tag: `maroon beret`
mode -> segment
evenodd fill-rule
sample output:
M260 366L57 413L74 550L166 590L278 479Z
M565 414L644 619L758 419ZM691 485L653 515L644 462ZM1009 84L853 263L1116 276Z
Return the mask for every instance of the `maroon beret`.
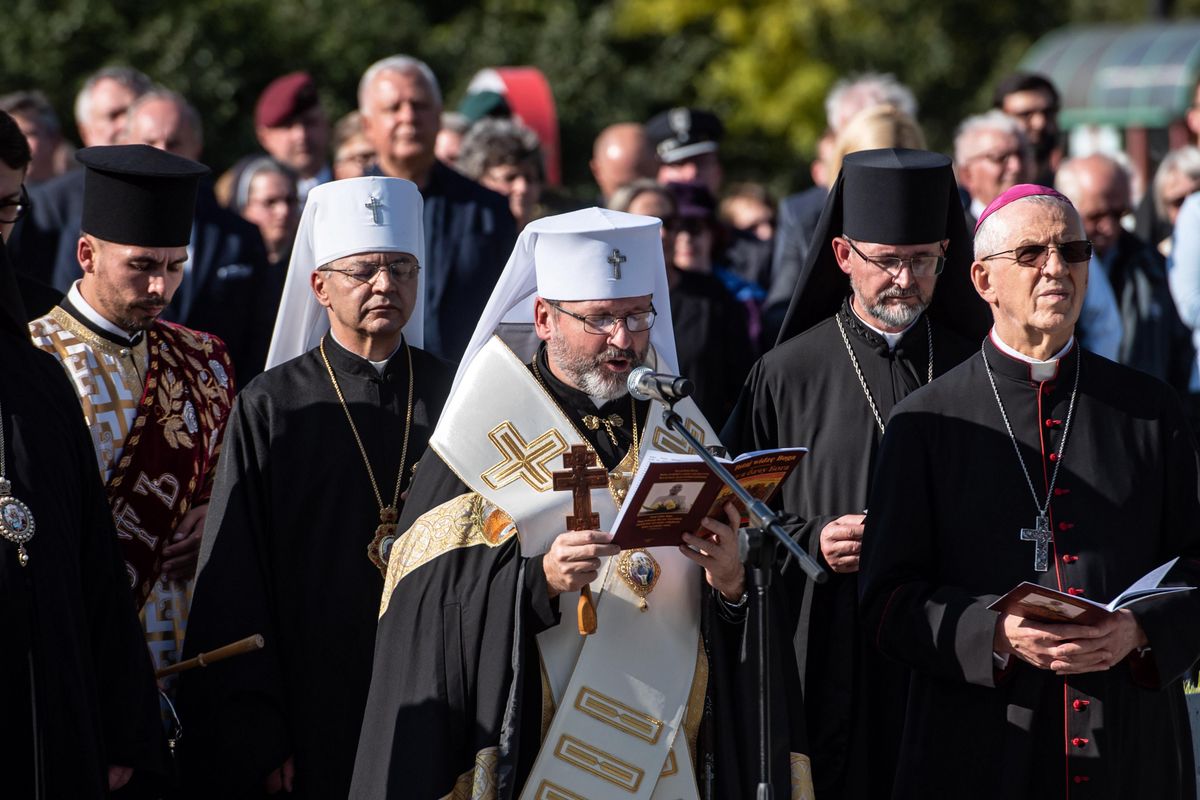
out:
M314 81L308 73L302 71L291 73L278 78L269 84L260 95L255 108L255 121L257 126L274 127L286 124L295 116L317 105L319 101Z

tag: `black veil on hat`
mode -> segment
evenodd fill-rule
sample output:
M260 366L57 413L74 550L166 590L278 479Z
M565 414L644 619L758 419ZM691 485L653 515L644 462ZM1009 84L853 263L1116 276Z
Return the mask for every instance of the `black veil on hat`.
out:
M966 228L965 219L949 157L922 150L892 148L854 152L845 156L840 173L827 198L776 344L794 337L835 314L850 291L848 278L836 264L831 242L839 234L857 241L897 245L919 244L949 239L945 267L938 280L929 312L937 321L971 340L982 340L992 324L990 310L971 284L969 271L973 258L973 240Z
M0 237L0 331L14 335L28 342L30 341L27 323L28 317L17 284L15 273L7 252L3 237Z

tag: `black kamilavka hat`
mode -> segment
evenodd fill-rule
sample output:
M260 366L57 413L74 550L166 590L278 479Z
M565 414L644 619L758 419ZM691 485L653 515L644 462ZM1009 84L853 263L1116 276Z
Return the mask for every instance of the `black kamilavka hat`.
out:
M949 157L922 150L890 148L855 152L846 156L834 187L830 191L809 248L807 260L799 276L777 343L788 340L835 314L849 292L849 280L836 263L831 243L840 234L856 241L897 245L923 244L949 239L946 265L938 280L930 310L932 318L972 340L981 340L991 326L991 313L970 282L969 268L973 258L973 241L967 229Z
M86 167L82 223L82 232L108 242L145 247L185 247L190 240L199 178L208 172L208 168L194 161L145 145L91 146L78 151L75 158Z

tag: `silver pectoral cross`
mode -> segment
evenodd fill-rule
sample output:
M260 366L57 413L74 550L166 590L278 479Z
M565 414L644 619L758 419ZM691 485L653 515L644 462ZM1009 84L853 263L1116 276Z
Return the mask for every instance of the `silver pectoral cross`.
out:
M621 270L620 265L627 261L627 257L620 252L619 249L615 249L607 260L612 267L612 271L611 280L621 280Z
M373 224L378 225L382 225L384 221L381 212L384 207L378 197L372 197L369 202L363 204L372 212Z
M1033 541L1035 545L1034 569L1039 572L1044 572L1048 571L1049 544L1052 539L1052 534L1046 515L1039 515L1036 520L1034 528L1021 529L1020 538L1024 541Z

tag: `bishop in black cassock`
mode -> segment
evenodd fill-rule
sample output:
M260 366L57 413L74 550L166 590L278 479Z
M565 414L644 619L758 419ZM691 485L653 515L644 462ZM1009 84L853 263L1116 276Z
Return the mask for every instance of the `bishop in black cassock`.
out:
M1056 798L1195 798L1192 750L1181 680L1200 655L1200 595L1193 591L1145 601L1096 626L1042 623L990 610L987 606L1024 580L1105 604L1146 572L1178 556L1171 579L1200 586L1200 544L1197 454L1178 399L1167 384L1083 350L1072 334L1086 288L1089 246L1074 208L1050 188L1021 185L999 197L980 218L971 277L992 308L996 324L980 352L895 408L882 444L864 540L859 590L868 631L881 650L913 668L894 797Z
M799 615L793 643L804 686L806 718L817 795L844 798L886 798L895 766L896 740L889 732L902 729L908 671L879 655L863 635L857 607L857 540L830 541L830 535L859 537L882 431L897 402L964 360L975 349L969 338L987 309L969 287L970 240L965 230L949 158L924 151L878 150L849 154L831 191L778 345L756 363L721 439L735 452L790 446L809 446L811 453L783 486L779 506L806 519L795 534L802 545L833 573L825 585L812 584L791 561L784 568L785 584ZM927 275L913 276L914 263L901 266L894 277L849 249L846 238L878 255L946 254L940 276L932 271L937 258L926 264ZM879 292L913 293L920 299L878 300Z
M331 323L301 330L317 339L317 346L255 378L239 395L227 431L204 542L185 650L188 657L256 633L265 637L265 650L181 675L180 710L187 732L183 745L185 788L196 797L259 796L269 778L307 799L346 796L370 677L377 613L391 537L381 537L381 505L392 506L399 472L406 490L445 400L453 374L450 366L412 345L401 333L419 336L417 273L411 267L420 257L420 196L409 182L391 178L363 178L321 185L310 192L279 321L274 356L298 345L279 341L280 331L297 331L292 318L305 316L320 284ZM337 270L370 272L366 280ZM342 318L349 300L352 325Z
M109 766L133 767L135 774L164 771L164 748L153 676L90 440L80 419L77 399L56 362L30 345L25 326L25 315L0 241L0 363L7 378L0 382L0 423L3 427L3 477L11 483L11 496L24 504L33 522L33 537L21 545L0 535L0 772L6 798L99 798L107 795ZM2 518L9 531L20 527L20 514L8 509Z

